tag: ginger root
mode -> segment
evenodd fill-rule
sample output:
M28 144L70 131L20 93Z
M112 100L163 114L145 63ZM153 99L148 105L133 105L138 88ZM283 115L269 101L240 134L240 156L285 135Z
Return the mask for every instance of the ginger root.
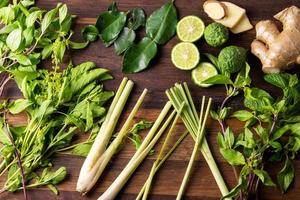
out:
M261 61L263 65L262 70L266 73L277 73L281 72L290 68L295 64L300 64L300 10L297 6L292 6L285 9L274 16L274 18L278 20L282 23L283 27L283 31L280 33L274 21L269 20L261 21L256 24L256 39L252 42L251 47L251 52L258 57Z

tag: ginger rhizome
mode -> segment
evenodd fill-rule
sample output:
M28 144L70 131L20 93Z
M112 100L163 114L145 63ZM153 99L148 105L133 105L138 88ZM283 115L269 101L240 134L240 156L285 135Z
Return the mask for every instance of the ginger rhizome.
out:
M280 21L283 25L283 29L280 33L274 21L268 20L261 21L256 24L256 39L252 42L251 46L251 50L253 54L257 56L261 61L263 65L262 70L266 73L278 73L290 68L295 64L300 64L300 10L297 6L292 6L285 9L274 16L274 18Z

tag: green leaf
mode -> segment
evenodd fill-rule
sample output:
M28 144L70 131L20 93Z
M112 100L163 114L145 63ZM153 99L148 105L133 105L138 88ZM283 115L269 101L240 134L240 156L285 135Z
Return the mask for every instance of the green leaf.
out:
M98 39L99 35L98 28L97 30L96 26L92 25L88 25L87 27L86 25L82 31L82 34L83 38L87 41L92 42L96 41Z
M291 75L287 74L268 74L264 76L265 81L275 86L283 89L289 86L288 82L289 80L289 76Z
M33 104L32 102L27 99L18 99L16 100L10 104L8 108L10 112L10 113L15 114L17 114L24 111L27 108Z
M55 18L57 13L57 8L54 9L46 13L43 19L41 24L41 28L42 34L45 33L45 32L53 21L54 21Z
M221 148L220 151L224 158L229 164L234 165L244 165L245 163L245 159L243 155L239 152L235 150L231 149L225 149Z
M22 65L26 65L24 66L28 65L32 65L31 61L30 61L29 57L22 54L17 54L19 55L14 55L14 57L17 61L19 63Z
M0 8L0 17L1 21L2 21L6 24L8 24L12 22L15 18L16 17L15 14L14 10L12 6L6 6L8 7L4 7Z
M85 144L83 143L78 145L73 149L72 149L71 153L74 155L86 157L88 154L91 148L92 144Z
M43 60L49 57L53 51L53 46L54 45L50 44L46 46L45 46L42 51L42 58Z
M252 171L257 175L264 185L269 186L276 186L269 175L266 171L262 170L261 170L256 169Z
M234 134L230 127L227 127L227 128L224 135L225 142L228 148L232 148L234 144L235 141Z
M9 0L1 0L0 4L0 8L7 6L9 4Z
M31 46L34 39L34 33L35 35L34 31L35 31L33 27L28 27L30 28L26 28L23 32L23 34L25 41L25 47L29 47Z
M50 184L48 184L47 187L56 195L58 195L58 190L54 185Z
M141 8L133 8L130 12L131 15L128 21L128 28L133 30L137 30L139 27L144 26L146 21L146 17L143 9Z
M230 84L232 85L233 83L230 78L224 75L219 74L207 79L204 81L203 82L203 83L208 84Z
M4 145L11 145L11 142L9 138L8 137L7 133L4 132L3 124L1 124L0 131L0 143ZM2 154L2 151L1 152Z
M40 18L42 15L42 11L38 10L36 11L35 11L31 13L30 14L26 19L26 26L28 27L32 27L34 25L38 18Z
M64 167L60 167L59 169L54 172L52 172L48 169L50 168L45 168L43 171L41 179L41 182L46 185L51 184L55 185L59 183L65 179L67 172L66 168Z
M246 186L246 182L244 178L240 177L239 179L239 183L226 195L221 198L221 200L231 199L239 194L240 191Z
M18 49L20 46L22 42L22 30L20 29L16 29L11 32L10 33L6 39L6 43L9 48L14 52L14 51L18 50Z
M93 124L93 114L91 106L91 105L88 101L86 111L86 126L85 131L87 131L92 128Z
M257 88L245 88L244 93L245 98L244 101L245 106L250 109L255 111L264 112L269 111L269 112L273 111L273 107L272 105L274 101L273 97L267 92L261 89Z
M177 13L176 8L173 3L166 3L160 8L152 13L147 20L146 25L146 35L152 39L158 44L164 44L171 39L174 35L176 31L177 19Z
M99 32L101 40L105 43L106 46L108 46L112 44L117 38L119 34L122 30L125 24L127 18L125 13L123 12L117 12L107 11L99 15L98 20L97 18L96 26Z
M70 40L69 39L68 44L72 49L82 49L86 47L88 47L86 46L90 43L88 42L82 43L74 42Z
M67 5L65 4L59 8L59 23L62 24L62 22L66 19L68 11Z
M218 70L221 74L222 71L219 69L218 64L218 58L213 55L208 53L204 53L204 54L209 60Z
M237 112L233 113L232 117L234 117L241 121L246 121L252 118L253 117L255 116L250 112L246 110L238 110L240 111L235 111Z
M118 38L114 43L114 47L117 54L119 55L123 53L125 51L132 45L134 41L136 36L134 31L133 30L126 27L125 27L122 32Z
M226 147L225 141L224 137L221 132L218 132L217 138L217 142L220 148L221 149L227 148Z
M137 44L133 44L125 53L123 61L123 66L122 71L125 73L136 73L142 71L147 68L149 63L153 59L157 52L157 47L156 43L149 38L145 37Z

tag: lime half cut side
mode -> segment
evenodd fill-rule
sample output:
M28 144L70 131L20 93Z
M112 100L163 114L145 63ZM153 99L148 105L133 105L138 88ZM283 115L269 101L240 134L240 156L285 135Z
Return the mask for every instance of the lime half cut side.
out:
M204 22L198 17L194 16L190 15L192 16L187 16L183 18L178 22L177 27L177 35L180 40L186 42L194 42L201 38L204 32L205 27Z
M175 66L176 67L183 70L190 70L197 66L197 65L199 62L200 58L200 54L197 47L193 44L188 42L182 42L173 47L171 55L171 59L173 63Z
M213 65L210 63L206 62L202 62L193 70L191 74L192 74L192 79L195 84L201 87L208 87L212 85L210 84L204 84L203 82L208 79L218 74L218 72L214 65Z

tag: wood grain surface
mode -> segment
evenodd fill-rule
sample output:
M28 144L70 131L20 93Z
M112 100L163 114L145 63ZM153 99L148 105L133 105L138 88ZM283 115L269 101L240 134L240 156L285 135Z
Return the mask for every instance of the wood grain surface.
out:
M139 95L144 88L148 88L149 92L136 119L155 120L167 99L164 92L176 82L186 81L190 86L195 101L199 102L202 95L211 96L214 100L214 107L218 106L225 94L224 88L220 86L204 89L194 86L191 81L189 72L177 70L171 63L170 54L172 47L179 41L175 36L170 42L163 46L159 46L159 52L148 70L138 74L127 76L135 82L135 88L126 110L130 110ZM64 200L91 199L97 199L113 181L127 163L136 150L128 140L122 151L114 158L94 188L89 194L83 197L75 191L76 183L83 158L69 155L55 155L53 161L55 167L66 166L68 170L67 179L58 186L60 193L57 197L46 188L33 189L28 191L30 200L46 200L59 199ZM175 199L194 145L193 139L189 135L183 142L158 173L154 181L150 199L163 200ZM113 48L105 48L99 40L83 50L71 52L66 59L66 63L71 56L75 64L85 61L94 61L98 66L109 69L114 77L114 80L106 82L106 88L115 90L124 75L121 71L122 58L116 55ZM202 156L197 159L184 199L197 200L212 200L220 198L220 192L208 167ZM246 9L252 24L256 24L259 20L272 18L273 15L288 6L293 5L300 6L300 0L230 0ZM63 0L62 2L67 4L71 12L78 16L73 30L79 33L83 26L94 23L99 13L105 10L110 3L110 0ZM147 158L136 171L119 195L116 199L135 199L136 196L148 175L153 162L157 155L147 157ZM216 135L219 130L218 124L209 119L206 133L210 146L228 186L232 187L236 184L232 169L221 157L216 142ZM260 199L273 200L285 199L298 200L300 195L300 160L295 160L296 178L292 188L286 195L282 195L277 188L266 188L261 186L259 190ZM178 0L175 2L180 17L188 15L196 15L201 17L207 25L211 21L202 10L203 0ZM117 2L120 10L125 11L138 6L143 7L148 15L168 0L121 0ZM251 67L251 75L254 85L268 90L274 95L279 95L277 90L267 85L262 78L261 63L252 55L248 56ZM252 30L238 35L230 35L230 40L228 44L235 44L249 49L251 41L255 38L255 32ZM20 98L21 94L15 84L11 81L4 92L4 98ZM50 0L37 0L38 6L47 9L53 8L60 1ZM0 196L0 200L16 200L23 199L22 191L14 194L5 193ZM208 47L201 39L197 44L201 52L217 53L220 49ZM24 115L9 118L11 124L23 124L27 122ZM242 107L241 96L230 102L234 110ZM184 125L180 122L176 129L176 137L171 138L173 143L184 130ZM238 132L244 125L235 121L227 122ZM266 166L274 174L278 168L271 166ZM155 149L159 149L163 140L162 138ZM144 30L138 32L139 38L143 36ZM81 40L80 35L76 34L74 39ZM44 67L50 66L48 63L44 63ZM3 177L0 181L1 186L4 181Z

